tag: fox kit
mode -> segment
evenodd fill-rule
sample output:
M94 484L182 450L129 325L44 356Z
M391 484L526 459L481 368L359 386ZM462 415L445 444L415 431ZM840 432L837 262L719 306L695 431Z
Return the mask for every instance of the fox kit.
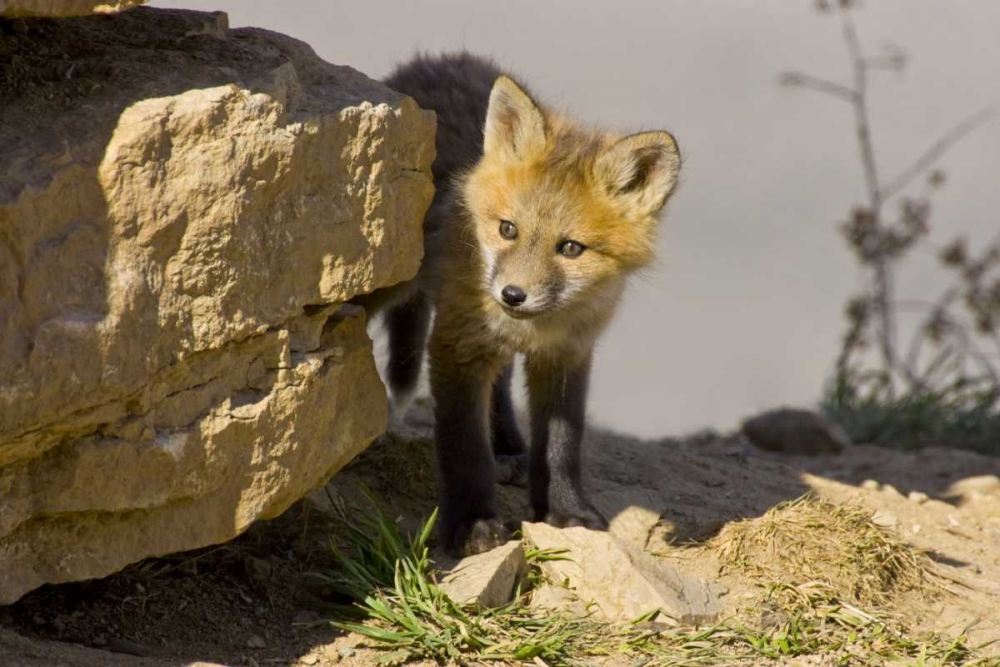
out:
M414 281L361 298L364 306L384 308L390 355L387 377L395 404L400 405L415 388L427 337L440 486L440 535L450 551L467 554L489 549L508 537L494 504L494 455L522 455L526 448L515 423L510 391L512 358L524 354L530 410L529 488L534 517L558 526L607 527L607 522L583 495L580 476L580 445L584 429L586 396L594 342L611 319L629 274L652 261L658 216L676 184L681 159L673 136L660 130L622 137L586 129L535 102L525 89L487 60L464 54L417 58L397 68L384 83L438 114L437 155L433 168L437 193L425 220L425 261Z

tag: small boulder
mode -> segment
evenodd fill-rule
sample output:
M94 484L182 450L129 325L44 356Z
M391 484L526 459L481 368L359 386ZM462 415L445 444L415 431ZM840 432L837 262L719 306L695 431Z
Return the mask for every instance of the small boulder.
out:
M787 454L811 456L822 454L838 454L851 444L850 439L840 426L818 413L807 410L788 408L782 408L762 413L745 421L742 425L742 431L751 442L762 450Z

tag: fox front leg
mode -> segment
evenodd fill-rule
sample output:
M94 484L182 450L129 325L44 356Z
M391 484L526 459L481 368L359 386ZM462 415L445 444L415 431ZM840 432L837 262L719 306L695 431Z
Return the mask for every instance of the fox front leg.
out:
M543 521L559 527L582 526L593 529L607 529L607 522L585 497L582 490L580 452L585 420L585 412L591 357L589 353L583 358L567 363L545 358L530 356L526 359L529 393L531 425L530 470L530 498L536 521Z
M458 556L472 555L491 549L509 540L512 533L496 515L494 485L494 460L489 434L489 408L491 385L498 368L485 360L456 363L453 348L432 336L430 351L431 389L435 404L435 447L438 458L440 507L438 533L447 551Z

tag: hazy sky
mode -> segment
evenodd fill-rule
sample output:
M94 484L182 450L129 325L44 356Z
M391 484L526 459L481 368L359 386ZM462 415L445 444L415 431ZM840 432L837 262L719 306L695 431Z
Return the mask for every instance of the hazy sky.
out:
M816 14L811 0L484 1L290 0L279 2L159 0L151 5L228 11L232 26L260 26L303 39L328 61L352 66L377 79L415 50L467 49L491 55L528 81L541 98L583 119L623 130L665 128L676 134L685 158L682 183L665 216L659 265L633 284L617 320L601 341L590 398L591 421L645 436L676 434L709 425L726 429L751 412L784 404L811 405L831 372L842 326L843 299L858 287L860 275L835 228L864 193L849 106L828 97L778 87L777 74L791 68L847 82L849 72L836 16ZM861 38L872 53L891 42L911 56L907 72L874 74L872 121L879 166L890 177L953 124L982 107L1000 104L1000 2L996 0L869 0L856 17ZM941 163L950 180L934 201L933 238L941 242L962 231L981 240L1000 229L1000 118L951 151ZM931 252L923 252L902 275L900 296L926 296L939 283Z

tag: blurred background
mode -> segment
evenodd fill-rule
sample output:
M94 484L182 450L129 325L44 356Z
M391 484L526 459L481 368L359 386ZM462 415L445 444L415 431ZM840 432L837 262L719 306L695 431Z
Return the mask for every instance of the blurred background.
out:
M848 322L844 307L855 295L855 323L864 319L867 347L852 349L852 388L874 380L881 399L928 388L900 363L888 370L880 354L879 261L892 277L892 317L897 357L903 358L914 332L926 332L948 351L948 338L963 339L942 372L927 355L923 369L941 373L937 383L1000 366L1000 348L990 308L1000 309L998 262L976 259L1000 231L1000 121L975 114L1000 102L1000 4L995 0L883 0L864 2L849 12L866 59L868 111L875 164L884 187L966 119L975 117L945 152L874 215L856 134L855 104L838 88L816 91L816 80L782 74L799 72L850 88L855 84L838 1L824 12L813 0L691 1L579 0L472 2L461 0L248 3L235 0L153 0L154 6L227 11L232 27L257 25L307 41L322 58L380 78L416 50L438 51L463 48L490 55L529 83L541 99L584 120L624 131L666 128L677 136L685 159L681 185L664 218L659 265L635 280L615 323L601 341L590 396L590 421L641 436L677 434L710 426L725 430L753 412L781 405L814 407L832 385ZM872 239L888 240L881 253L864 255ZM855 245L847 244L841 226L853 219ZM946 309L927 308L954 287ZM887 394L884 378L891 375L898 386ZM951 248L950 268L940 260L944 248ZM952 245L959 235L968 238L965 247Z

